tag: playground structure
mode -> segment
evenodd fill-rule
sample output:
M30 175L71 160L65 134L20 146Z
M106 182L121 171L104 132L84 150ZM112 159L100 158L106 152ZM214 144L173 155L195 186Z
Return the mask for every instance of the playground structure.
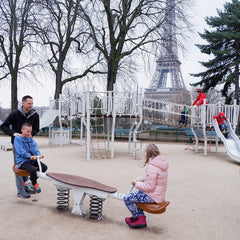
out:
M129 141L128 151L133 153L133 156L136 156L136 152L139 150L138 145L137 135L142 122L143 115L142 114L142 93L127 92L115 91L95 92L86 91L81 93L74 99L65 99L61 98L57 100L51 100L50 104L50 108L44 119L48 119L43 126L41 117L40 122L40 126L46 127L47 123L49 127L49 144L67 144L72 142L72 120L80 119L80 144L84 144L84 133L86 133L86 140L85 140L87 152L87 160L89 161L91 156L91 152L94 153L93 144L95 139L106 139L107 143L106 144L105 151L110 151L111 157L112 159L114 156L114 143L116 123L116 118L122 118L129 119L129 123L131 126L128 133ZM57 116L59 123L59 128L53 128L52 125ZM68 121L68 128L64 128L64 122Z
M110 152L111 158L114 158L114 142L116 131L116 119L121 118L128 119L131 126L128 130L128 151L134 158L141 147L140 141L136 138L141 131L141 126L143 122L163 124L175 127L179 127L179 121L181 113L184 108L189 111L184 115L187 119L186 127L190 129L195 139L195 150L198 151L199 140L204 141L204 155L207 156L207 146L209 139L208 132L216 130L214 136L216 144L216 152L217 150L218 140L223 138L216 129L214 122L213 116L218 114L221 110L224 112L229 122L233 135L238 124L239 108L235 101L233 105L225 105L221 103L215 104L204 104L198 107L194 106L188 106L181 104L143 97L142 91L130 92L126 92L117 91L114 87L114 91L98 92L85 91L79 94L76 98L65 100L61 98L60 99L51 101L50 108L45 118L49 115L49 125L58 115L59 123L59 129L49 127L49 144L64 144L71 143L72 139L72 119L80 119L80 144L84 144L84 132L86 137L85 141L87 154L87 160L90 161L91 155L95 151L100 149L99 145L104 144L103 150ZM69 127L64 129L63 122L69 121ZM94 141L101 140L97 143L97 147L93 146ZM233 159L240 159L240 154ZM236 138L233 138L235 142L237 145ZM39 122L42 123L42 117ZM126 131L123 129L117 129L119 130ZM105 140L106 144L102 142Z
M222 140L226 148L228 155L233 159L240 162L240 143L238 138L234 132L235 132L238 123L239 113L239 105L236 105L236 100L233 105L225 105L221 103L215 104L206 104L206 102L202 105L198 107L187 106L189 112L185 115L188 119L187 126L191 128L192 133L195 139L195 151L198 151L199 140L202 139L204 143L204 155L207 156L207 146L209 139L207 132L207 130L215 131L216 152L217 150L219 137ZM180 115L181 109L183 109L183 105L152 99L144 99L143 108L143 119L147 119L149 121L158 122L163 124L167 123L172 126L177 126ZM230 130L229 139L226 139L222 134L216 122L212 117L222 111L224 112L228 120L227 123Z
M229 121L227 120L225 123L228 127L229 132L225 137L219 128L217 121L214 121L214 127L217 134L220 137L224 144L228 155L233 159L236 161L240 162L240 142L238 137L234 132Z

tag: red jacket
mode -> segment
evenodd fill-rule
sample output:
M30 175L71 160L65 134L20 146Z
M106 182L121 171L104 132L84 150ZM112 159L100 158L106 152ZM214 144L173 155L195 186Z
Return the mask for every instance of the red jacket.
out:
M218 115L213 116L213 118L217 120L218 124L219 125L220 125L224 124L224 120L228 119L224 116L226 115L222 115L220 112ZM221 116L223 117L220 117Z
M198 95L196 99L193 103L192 106L196 104L197 102L197 106L199 106L203 104L204 100L205 98L206 100L206 94L204 93L202 93ZM206 104L208 104L207 101Z

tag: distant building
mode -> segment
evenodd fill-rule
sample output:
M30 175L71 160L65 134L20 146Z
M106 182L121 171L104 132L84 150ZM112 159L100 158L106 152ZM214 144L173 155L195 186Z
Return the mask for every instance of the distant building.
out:
M177 46L175 38L175 10L174 8L175 4L175 0L167 0L166 3L168 8L171 9L165 24L164 29L164 34L163 38L167 40L163 42L161 50L161 55L156 62L157 64L156 68L155 73L151 82L149 88L145 89L144 96L147 98L163 100L183 104L190 105L190 94L185 86L180 67L181 63L178 59L178 55Z

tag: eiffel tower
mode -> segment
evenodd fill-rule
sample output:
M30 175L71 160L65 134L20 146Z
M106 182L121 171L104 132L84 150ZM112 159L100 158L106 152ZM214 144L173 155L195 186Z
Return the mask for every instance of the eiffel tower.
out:
M185 86L180 67L181 63L178 58L178 52L176 40L175 27L175 0L166 0L166 5L169 10L167 18L163 28L164 32L163 39L167 39L161 44L161 54L156 62L157 64L156 68L155 73L150 84L149 88L145 89L145 97L154 99L158 99L185 104L190 104L190 95Z

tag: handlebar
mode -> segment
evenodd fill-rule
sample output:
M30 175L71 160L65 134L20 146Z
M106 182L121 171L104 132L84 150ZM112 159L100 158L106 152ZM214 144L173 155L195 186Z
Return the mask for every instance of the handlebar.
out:
M130 194L135 186L133 185L131 185L128 191L128 194Z
M39 169L39 172L42 172L42 168L40 162L40 156L37 156L37 161Z

